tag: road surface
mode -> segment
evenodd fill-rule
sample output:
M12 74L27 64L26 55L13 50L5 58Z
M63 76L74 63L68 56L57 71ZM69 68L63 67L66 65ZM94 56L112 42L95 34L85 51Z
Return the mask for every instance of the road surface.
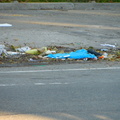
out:
M79 48L82 46L87 47L92 46L96 48L101 48L100 44L104 44L106 43L115 45L120 46L120 13L119 11L101 10L70 10L66 11L56 10L1 10L0 13L0 23L5 23L12 24L12 27L0 27L0 32L1 34L0 39L0 43L4 45L4 42L17 46L19 45L24 46L26 45L34 47L42 47L50 45L59 45L64 46L75 47Z
M20 67L0 68L0 114L1 120L21 120L25 119L30 120L97 120L120 120L120 87L119 83L120 77L120 63L109 62L101 63L94 62L90 64L74 64L52 65L24 67ZM0 23L7 23L12 24L12 27L0 27L0 44L11 44L17 46L26 46L24 45L40 48L49 45L62 45L70 47L79 48L82 46L88 47L91 46L101 48L100 44L108 43L109 44L115 44L118 48L120 45L120 12L118 11L99 10L79 11L70 10L66 11L42 10L39 11L35 10L24 11L20 10L0 10Z
M120 94L119 96L120 90L120 67L116 66L100 67L92 67L86 66L82 67L82 65L78 64L71 64L66 66L65 65L41 66L28 67L22 68L23 67L17 68L10 68L4 69L0 71L0 103L1 119L2 117L6 120L11 119L13 120L19 117L20 120L27 117L29 120L33 119L37 120L43 120L41 119L48 120L88 120L118 120L120 117Z

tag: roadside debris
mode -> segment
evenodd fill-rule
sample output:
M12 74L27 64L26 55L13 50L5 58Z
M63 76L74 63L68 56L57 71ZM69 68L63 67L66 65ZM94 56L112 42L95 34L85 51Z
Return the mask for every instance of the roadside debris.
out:
M12 25L13 24L3 23L5 24L0 24L0 27L11 27Z
M41 52L37 49L30 49L32 50L28 50L24 53L35 55L39 55Z
M24 46L26 47L16 48L16 51L23 52L25 52L32 49L28 46Z
M47 57L59 59L68 59L66 58L75 59L86 59L84 58L93 59L97 59L97 57L95 55L88 53L88 51L84 49L80 49L82 50L77 50L74 52L67 53L63 53L51 54L47 55Z
M120 51L119 47L118 49L104 48L103 50L102 48L97 50L92 47L86 48L81 48L83 47L76 49L67 47L57 46L50 46L39 48L34 48L27 46L22 46L24 47L19 46L9 45L7 43L7 47L6 45L0 45L0 64L10 63L11 64L18 63L16 64L23 63L33 63L52 62L52 63L65 60L66 61L81 61L96 60L100 61L98 60L118 61L120 61ZM112 48L116 47L114 46L112 46ZM108 47L108 44L107 45Z
M104 51L103 55L102 55L97 58L101 59L108 58L108 54L105 52Z
M101 51L105 51L106 52L110 50L106 49L101 49Z
M23 53L17 52L7 51L7 55L16 55L25 54Z
M44 53L49 54L55 54L57 52L55 51L48 50Z
M115 45L107 44L101 44L101 46L108 47L116 48L116 46Z
M89 53L93 54L98 57L103 55L101 54L103 53L99 53L92 49L88 49L88 53Z
M0 45L0 56L7 55L7 52L5 48L5 45Z

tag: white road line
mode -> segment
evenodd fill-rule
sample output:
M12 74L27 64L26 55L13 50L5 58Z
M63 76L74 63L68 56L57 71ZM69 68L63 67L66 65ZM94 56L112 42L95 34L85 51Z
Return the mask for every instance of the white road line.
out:
M36 86L49 85L66 85L71 83L64 82L66 83L54 82L52 83L38 83L24 84L12 84L14 83L8 84L0 84L0 87L7 87L20 86L30 86L28 85Z
M48 83L51 85L60 85L63 84L61 85L66 84L71 84L66 82L65 83L55 82L53 83Z
M21 71L0 71L0 74L5 74L8 73L6 74L11 73L34 73L47 72L58 72L62 71L60 72L64 71L62 72L67 71L81 71L94 70L113 70L120 69L120 67L106 67L102 68L84 68L78 69L80 68L76 69L78 68L74 69L61 69L47 70L35 70Z
M13 86L17 86L19 84L0 84L0 87L4 87Z
M34 85L47 85L44 83L34 83Z

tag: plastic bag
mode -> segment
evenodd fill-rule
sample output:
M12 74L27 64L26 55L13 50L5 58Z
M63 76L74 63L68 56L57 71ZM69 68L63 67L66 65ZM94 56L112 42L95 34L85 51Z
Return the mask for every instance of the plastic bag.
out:
M97 57L95 55L88 53L88 51L84 49L80 49L82 50L78 50L74 52L67 53L63 53L51 54L50 54L46 56L50 58L63 59L69 58L72 59L81 59L88 58L95 59L93 58L97 59Z
M24 46L26 47L17 48L16 50L20 52L25 52L29 50L30 50L32 49L28 46Z
M0 45L0 56L3 54L7 55L7 52L4 45Z

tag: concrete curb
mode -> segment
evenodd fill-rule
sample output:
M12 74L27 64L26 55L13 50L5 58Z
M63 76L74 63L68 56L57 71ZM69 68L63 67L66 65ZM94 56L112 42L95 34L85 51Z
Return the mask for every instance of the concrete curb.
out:
M83 4L79 3L74 3L74 9L77 10L120 10L120 3L81 3Z
M21 3L16 2L12 3L0 3L0 10L120 10L120 3Z
M0 3L0 10L69 10L74 9L74 4L72 3L20 3L14 2L16 3Z

